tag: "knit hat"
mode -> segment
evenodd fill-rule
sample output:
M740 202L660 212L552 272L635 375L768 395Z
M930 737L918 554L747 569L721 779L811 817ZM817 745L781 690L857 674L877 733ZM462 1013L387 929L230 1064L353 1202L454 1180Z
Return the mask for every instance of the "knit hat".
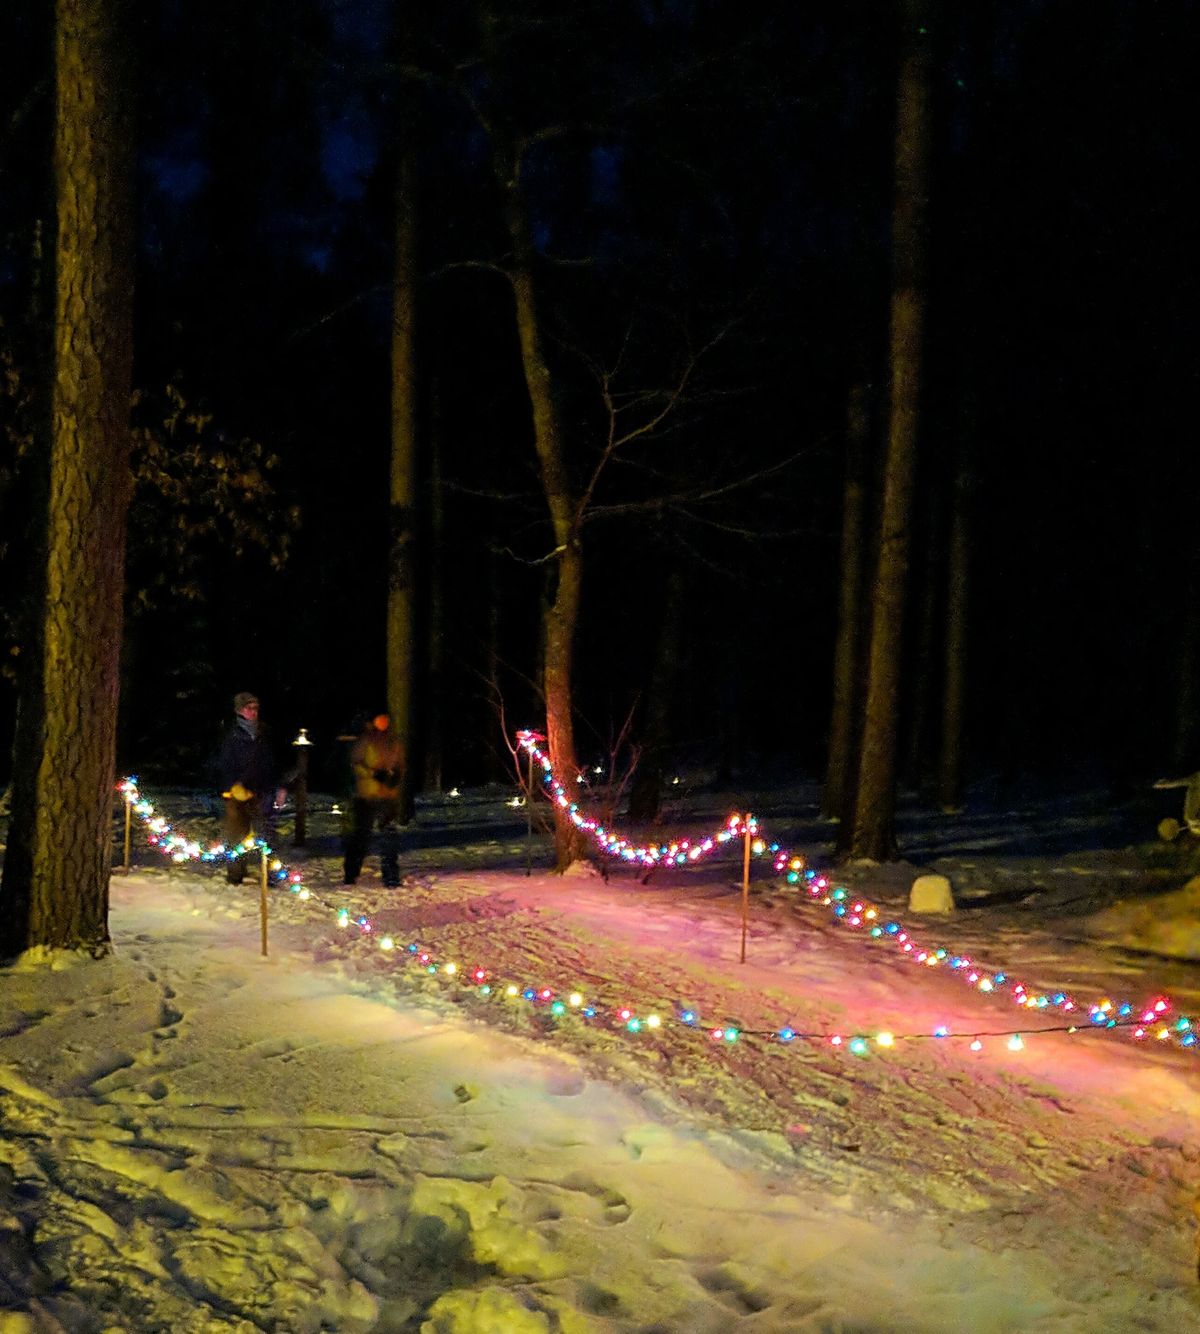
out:
M259 702L258 697L253 693L244 691L236 693L233 699L234 712L239 712L249 705L257 705Z

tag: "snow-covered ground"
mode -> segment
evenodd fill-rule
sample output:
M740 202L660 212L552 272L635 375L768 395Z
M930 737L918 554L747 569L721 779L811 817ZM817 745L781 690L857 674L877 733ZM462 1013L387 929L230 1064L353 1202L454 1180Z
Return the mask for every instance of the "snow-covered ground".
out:
M328 800L314 802L310 849L291 860L313 894L271 893L270 956L261 958L256 888L229 889L212 867L171 865L140 843L133 871L112 881L113 956L100 962L26 959L0 971L0 1332L33 1331L591 1331L1200 1331L1193 1204L1200 1184L1200 1055L1171 1041L1133 1041L1127 1032L1030 1033L1049 1020L977 991L947 968L916 967L891 941L865 938L754 863L746 962L742 964L739 855L670 871L550 876L537 838L527 875L524 814L495 789L425 804L407 842L405 886L385 893L375 872L344 892ZM926 940L1085 1001L1170 995L1178 1013L1200 1015L1196 892L1183 890L1184 853L1127 848L1099 797L904 824L914 864L860 871L846 884ZM766 831L800 852L818 851L830 832L813 822L811 792L732 797L761 811ZM951 918L907 920L904 895L917 868L949 875L962 907ZM212 813L194 795L150 794L180 830L212 833ZM696 830L720 822L724 798L692 791L666 813ZM857 1056L829 1036L887 1032L898 1041ZM778 1041L781 1026L816 1037Z

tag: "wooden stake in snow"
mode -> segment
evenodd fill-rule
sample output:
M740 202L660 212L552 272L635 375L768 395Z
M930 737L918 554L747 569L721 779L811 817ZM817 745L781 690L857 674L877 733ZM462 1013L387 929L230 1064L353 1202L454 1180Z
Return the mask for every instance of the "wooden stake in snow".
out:
M748 907L749 873L751 850L751 834L748 820L744 832L744 847L742 897L742 922L740 962L744 963L746 959L746 944L748 924Z
M266 846L260 842L260 912L261 934L261 953L264 958L268 956L268 859Z

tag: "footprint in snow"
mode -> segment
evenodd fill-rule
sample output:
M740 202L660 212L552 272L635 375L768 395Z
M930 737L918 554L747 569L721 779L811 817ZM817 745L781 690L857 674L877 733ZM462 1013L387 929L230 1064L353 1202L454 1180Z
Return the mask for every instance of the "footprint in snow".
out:
M763 1293L756 1290L752 1284L739 1274L733 1265L727 1264L715 1268L699 1272L697 1278L701 1286L736 1309L740 1313L749 1315L765 1310L772 1304L770 1298Z
M632 1208L626 1198L619 1192L596 1182L581 1174L576 1173L566 1176L561 1183L563 1189L584 1194L594 1199L603 1207L603 1222L612 1225L617 1225L627 1220L632 1212Z

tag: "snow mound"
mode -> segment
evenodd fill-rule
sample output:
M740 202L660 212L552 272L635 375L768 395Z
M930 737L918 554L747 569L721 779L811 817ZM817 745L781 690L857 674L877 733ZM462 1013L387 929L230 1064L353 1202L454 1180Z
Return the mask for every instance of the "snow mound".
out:
M1195 876L1180 889L1148 899L1120 902L1094 915L1088 923L1093 934L1120 939L1124 947L1187 960L1200 960L1200 876Z
M603 878L601 871L592 861L580 860L571 863L562 874L564 879L575 879L598 880Z

